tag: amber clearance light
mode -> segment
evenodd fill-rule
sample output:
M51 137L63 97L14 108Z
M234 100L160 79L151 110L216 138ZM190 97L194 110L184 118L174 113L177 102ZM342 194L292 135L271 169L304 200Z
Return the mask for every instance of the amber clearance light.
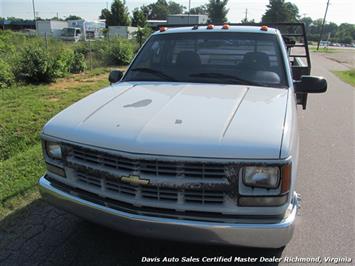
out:
M213 29L214 27L214 25L212 24L208 24L207 29Z
M227 30L231 27L227 24L229 23L224 23L222 29Z

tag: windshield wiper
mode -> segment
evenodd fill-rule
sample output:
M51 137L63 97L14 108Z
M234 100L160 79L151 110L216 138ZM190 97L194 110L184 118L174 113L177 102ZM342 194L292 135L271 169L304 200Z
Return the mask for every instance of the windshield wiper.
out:
M166 80L172 81L176 81L175 79L168 75L158 70L152 69L150 68L139 67L135 68L129 70L131 71L137 71L144 72L156 75L161 77L165 79Z
M221 73L198 73L196 74L191 74L190 77L201 77L205 78L222 79L227 79L235 81L237 81L244 84L244 85L261 86L266 86L266 84L255 82L249 80L243 79L239 77Z

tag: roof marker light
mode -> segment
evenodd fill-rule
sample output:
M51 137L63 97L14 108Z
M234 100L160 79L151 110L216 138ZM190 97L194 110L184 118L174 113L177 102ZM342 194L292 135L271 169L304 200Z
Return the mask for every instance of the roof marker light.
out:
M268 31L268 26L264 25L262 25L260 29L260 30L264 31Z
M208 24L207 29L213 29L214 27L214 25L212 24Z
M162 26L159 28L160 33L161 32L163 32L167 30L169 28Z
M230 26L229 27L228 23L224 23L222 29L227 30L228 30Z

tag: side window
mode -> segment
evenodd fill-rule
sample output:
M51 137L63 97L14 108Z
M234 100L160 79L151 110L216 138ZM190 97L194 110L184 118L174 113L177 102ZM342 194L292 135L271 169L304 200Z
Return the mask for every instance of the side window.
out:
M138 63L143 67L151 67L154 65L160 65L162 61L163 56L163 52L164 40L157 40L153 42L148 46L143 49L148 52L142 53L141 52L141 56L137 59L137 63Z

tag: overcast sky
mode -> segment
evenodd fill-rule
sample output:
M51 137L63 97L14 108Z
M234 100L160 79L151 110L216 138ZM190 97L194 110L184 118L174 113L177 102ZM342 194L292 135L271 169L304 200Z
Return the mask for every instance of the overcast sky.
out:
M56 16L58 11L59 17L64 17L70 14L74 14L90 20L97 19L102 9L111 4L112 0L34 0L37 13L40 18L50 18ZM229 7L228 20L231 22L238 22L245 17L245 12L248 8L248 19L254 19L259 22L269 0L229 0L228 7ZM338 24L345 22L355 24L355 0L331 0L328 13L327 20ZM32 0L0 0L0 17L9 17L11 16L32 19L33 17L32 4ZM327 0L291 0L291 2L297 5L302 16L304 15L312 17L314 19L323 17ZM149 4L156 1L140 0L126 0L129 11L144 4ZM205 3L209 0L191 0L191 8ZM189 0L177 0L175 1L187 7Z

